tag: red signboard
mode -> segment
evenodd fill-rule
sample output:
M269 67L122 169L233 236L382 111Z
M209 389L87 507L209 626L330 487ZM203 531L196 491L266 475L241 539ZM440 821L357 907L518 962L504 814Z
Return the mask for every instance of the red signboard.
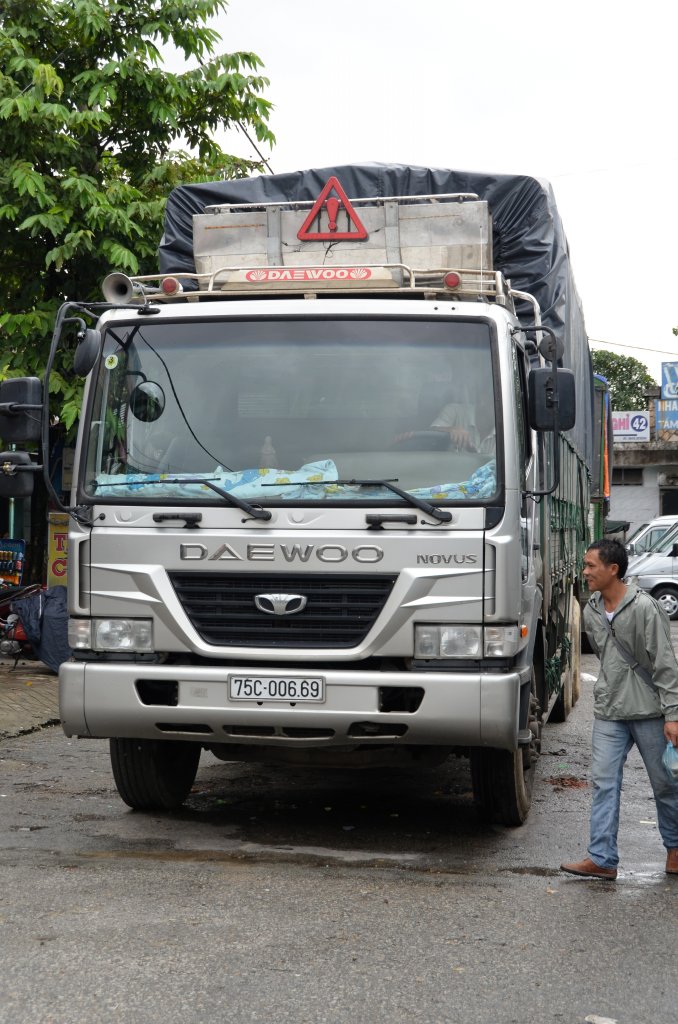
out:
M337 178L332 175L325 185L299 231L297 236L301 241L324 240L332 241L341 240L365 240L369 234L357 215ZM341 211L347 215L349 230L340 231L338 225L338 217ZM311 230L316 220L319 222L315 231ZM324 221L328 224L324 229L321 228Z

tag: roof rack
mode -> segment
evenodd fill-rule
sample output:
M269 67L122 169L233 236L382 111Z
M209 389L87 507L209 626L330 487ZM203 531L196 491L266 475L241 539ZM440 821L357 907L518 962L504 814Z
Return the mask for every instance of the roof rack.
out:
M527 293L515 293L499 271L458 270L453 268L416 269L401 263L388 264L347 264L288 266L222 266L209 274L187 273L148 275L129 277L121 273L110 274L104 281L103 290L107 302L142 304L150 298L155 302L198 301L204 299L229 298L292 294L379 294L433 297L437 298L493 301L505 306L512 306L513 296L535 302Z

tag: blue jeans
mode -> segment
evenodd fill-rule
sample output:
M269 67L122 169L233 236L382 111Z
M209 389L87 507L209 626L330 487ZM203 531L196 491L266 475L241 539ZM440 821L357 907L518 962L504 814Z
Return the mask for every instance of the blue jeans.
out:
M598 866L616 868L619 860L617 844L623 768L629 751L635 742L646 767L656 802L659 831L666 849L678 848L678 783L670 781L661 760L666 744L663 730L664 718L639 720L616 720L594 719L592 747L592 769L593 801L591 810L589 856Z

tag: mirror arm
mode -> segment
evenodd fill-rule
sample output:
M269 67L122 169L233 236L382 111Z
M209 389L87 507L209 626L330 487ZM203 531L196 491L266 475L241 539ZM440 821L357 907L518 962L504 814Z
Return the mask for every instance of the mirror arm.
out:
M537 498L553 494L559 485L560 471L560 442L558 422L559 401L558 390L558 360L562 355L563 346L552 329L541 324L533 327L516 327L512 329L512 334L535 334L539 332L544 333L549 336L538 344L538 351L548 363L552 374L552 397L550 403L553 409L553 432L554 440L553 483L549 489L529 492L532 497Z
M11 477L16 475L19 472L42 472L43 466L37 463L22 465L5 461L6 462L0 462L0 473L5 476Z
M43 400L41 449L43 478L48 494L60 512L69 513L69 508L64 505L53 484L49 470L49 430L50 426L49 403L50 392L49 387L50 377L59 343L63 326L67 319L66 313L72 308L81 308L80 303L66 302L59 308L55 321L43 382Z

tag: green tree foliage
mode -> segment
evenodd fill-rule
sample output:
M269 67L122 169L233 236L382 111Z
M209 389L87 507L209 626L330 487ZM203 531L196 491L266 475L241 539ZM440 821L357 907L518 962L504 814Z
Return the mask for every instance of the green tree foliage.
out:
M30 0L3 0L0 10L0 360L0 377L42 374L56 309L65 298L100 299L100 280L114 268L131 274L156 272L165 200L171 188L180 183L246 175L263 168L261 164L227 155L214 140L216 130L236 125L270 146L275 140L267 125L271 105L262 95L269 81L259 73L261 60L252 52L217 54L220 37L209 25L209 18L228 7L226 0ZM62 421L69 429L78 415L78 383L59 371L50 380ZM164 70L159 47L170 42L198 67L176 75Z
M608 380L613 410L641 410L646 408L647 404L645 393L647 389L657 387L657 383L649 373L647 367L636 358L616 354L606 350L592 350L592 360L594 372L602 375Z

